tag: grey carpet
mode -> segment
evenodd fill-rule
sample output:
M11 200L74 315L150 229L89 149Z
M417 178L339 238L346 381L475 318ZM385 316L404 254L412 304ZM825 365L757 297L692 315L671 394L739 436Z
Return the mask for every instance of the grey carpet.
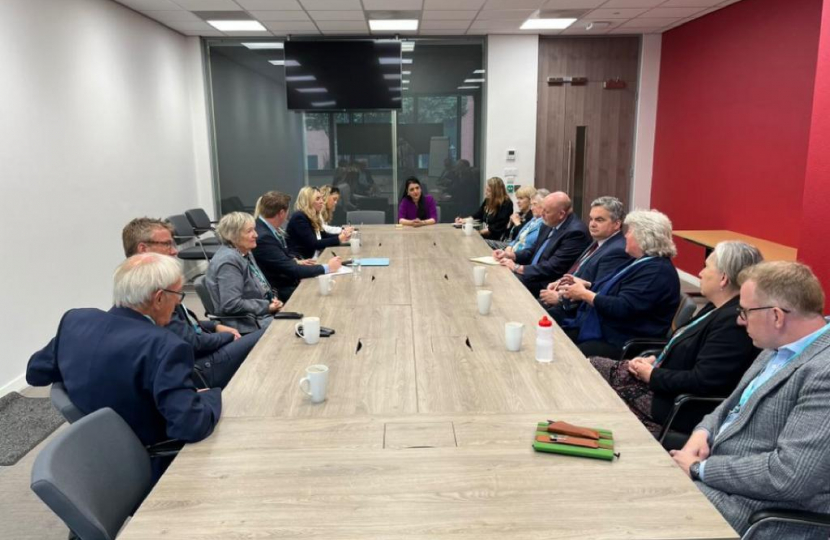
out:
M0 398L0 466L10 466L14 464L47 437L65 421L61 415L52 406L49 398L27 398L16 392L12 392Z

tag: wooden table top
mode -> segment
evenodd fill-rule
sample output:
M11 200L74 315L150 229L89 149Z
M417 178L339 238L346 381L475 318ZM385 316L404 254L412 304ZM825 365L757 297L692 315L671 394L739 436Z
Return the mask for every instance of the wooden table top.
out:
M390 257L390 267L364 268L360 277L339 276L332 295L320 297L314 280L304 281L285 308L321 317L321 324L336 329L336 334L311 347L292 334L295 321L275 320L223 394L223 418L211 438L185 447L122 534L122 539L295 537L312 538L477 538L502 537L724 539L738 536L559 329L555 328L555 361L546 365L534 359L535 324L545 311L507 269L490 266L484 288L494 291L491 314L478 315L470 258L491 253L478 234L467 238L460 230L441 225L418 229L364 226L360 257ZM613 430L621 459L610 462L536 453L531 447L536 422L551 418ZM327 402L314 406L297 387L307 365L318 363L330 366ZM526 324L521 351L505 351L504 324L508 320ZM348 246L333 250L346 256Z
M797 256L797 249L792 247L728 230L680 230L672 232L674 235L705 247L714 248L716 244L722 241L737 240L745 242L755 246L760 250L765 260L770 261L782 260L783 261L795 261Z

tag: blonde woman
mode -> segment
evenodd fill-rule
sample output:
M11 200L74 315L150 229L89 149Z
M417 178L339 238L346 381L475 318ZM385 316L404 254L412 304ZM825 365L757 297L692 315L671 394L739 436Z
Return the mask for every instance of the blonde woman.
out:
M517 206L516 210L510 217L505 234L501 240L491 238L487 240L488 245L494 249L504 249L516 240L520 232L535 216L531 206L537 191L533 186L521 186L515 193Z
M344 230L352 231L351 227L342 227L330 225L333 221L335 209L340 199L341 195L340 189L333 185L323 185L320 189L323 199L323 209L321 212L321 216L323 224L323 231L335 235L340 235Z
M504 237L513 211L513 204L507 193L503 180L498 177L492 177L486 181L485 198L480 208L472 217L482 222L482 227L480 231L481 236L489 239L500 240ZM458 217L456 223L463 223L464 218Z
M290 219L286 230L288 238L288 246L291 253L302 259L316 259L325 248L339 245L349 240L351 233L348 229L336 234L325 232L323 219L321 214L324 207L323 195L317 187L306 186L300 190L295 205L295 210Z

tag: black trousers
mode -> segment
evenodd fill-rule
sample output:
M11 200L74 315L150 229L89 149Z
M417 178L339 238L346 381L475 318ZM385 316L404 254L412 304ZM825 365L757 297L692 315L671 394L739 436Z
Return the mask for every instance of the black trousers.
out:
M197 387L218 388L225 388L248 355L264 333L266 329L259 329L221 347L214 352L196 359L196 372L194 377Z
M587 357L597 356L615 359L620 359L622 352L622 348L613 344L597 340L588 341L580 343L576 342L580 330L577 326L576 328L568 328L564 329L566 334L577 346L582 353Z

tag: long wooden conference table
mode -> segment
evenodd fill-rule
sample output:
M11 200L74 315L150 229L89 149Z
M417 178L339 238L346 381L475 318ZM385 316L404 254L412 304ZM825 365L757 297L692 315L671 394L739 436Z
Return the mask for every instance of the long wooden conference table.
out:
M738 536L557 327L553 363L538 363L534 358L535 324L545 312L513 275L502 267L490 267L484 288L494 291L492 311L485 316L478 315L470 258L491 253L482 239L445 225L403 230L392 226L363 226L361 257L389 257L390 267L364 267L360 276L339 276L332 295L321 297L314 279L304 281L285 308L320 317L322 325L336 329L336 335L309 346L294 335L294 320L275 320L223 394L223 416L212 437L185 447L122 533L123 540L297 538L319 539L374 538L504 539L523 538L733 539ZM552 419L613 430L619 458L611 462L535 452L531 446L537 421ZM330 367L327 401L312 405L297 385L307 366L322 363ZM506 351L503 325L510 320L526 324L520 352ZM350 257L348 246L334 251Z

